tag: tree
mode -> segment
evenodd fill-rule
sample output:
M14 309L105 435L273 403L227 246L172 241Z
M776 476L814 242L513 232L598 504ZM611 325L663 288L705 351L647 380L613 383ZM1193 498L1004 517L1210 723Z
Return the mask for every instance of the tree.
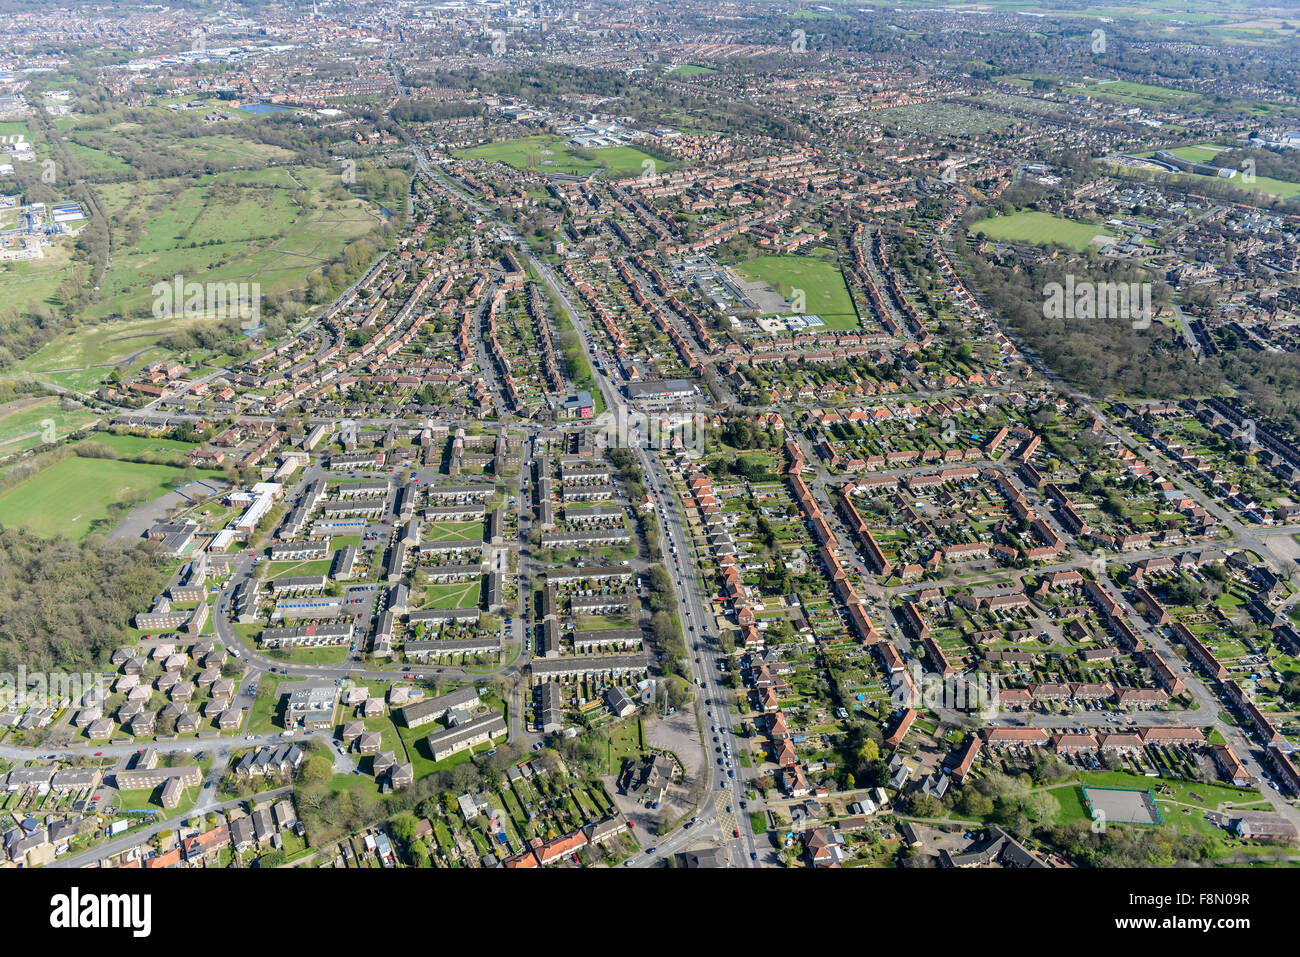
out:
M322 785L329 781L333 773L332 763L329 758L323 755L315 755L307 760L300 771L298 777L299 783L306 787Z
M395 837L404 843L411 844L414 838L419 825L417 818L409 812L398 815L390 823L390 828Z

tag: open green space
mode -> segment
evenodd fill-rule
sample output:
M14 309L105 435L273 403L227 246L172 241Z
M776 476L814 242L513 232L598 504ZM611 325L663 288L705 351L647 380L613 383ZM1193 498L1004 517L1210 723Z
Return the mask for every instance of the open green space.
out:
M481 584L479 578L469 582L425 585L421 607L431 609L455 609L476 607L479 603Z
M766 282L786 299L796 298L800 290L803 294L806 314L819 316L828 328L837 329L855 328L858 323L858 317L840 269L834 262L805 256L763 256L737 265L736 269L749 278Z
M571 146L560 136L545 134L479 145L456 153L461 158L503 163L517 169L584 177L597 169L618 177L644 173L646 160L653 162L656 172L661 173L677 168L678 164L657 159L631 146L606 147L584 150Z
M26 527L44 536L82 539L94 528L106 532L105 521L109 515L109 506L115 503L142 503L157 497L195 477L218 477L216 472L187 472L170 466L74 457L59 462L0 494L0 525Z
M1001 241L1025 242L1041 245L1059 244L1081 251L1087 248L1096 236L1114 237L1114 232L1103 226L1075 222L1037 211L1021 211L1010 215L992 217L973 223L969 230L974 234Z

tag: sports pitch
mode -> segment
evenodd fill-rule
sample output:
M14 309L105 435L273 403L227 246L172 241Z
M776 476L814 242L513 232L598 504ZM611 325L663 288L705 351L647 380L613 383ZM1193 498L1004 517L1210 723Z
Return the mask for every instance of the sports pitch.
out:
M1096 236L1114 237L1114 233L1106 227L1067 220L1037 211L1022 211L1009 215L992 217L973 223L970 228L971 233L999 241L1026 242L1038 245L1060 244L1081 251L1087 248Z
M803 290L805 302L804 314L818 315L829 329L849 329L858 327L858 317L839 268L834 262L805 256L766 256L736 265L735 270L751 279L760 280L769 284L784 298L788 300L794 297L797 290ZM781 314L794 314L795 310L791 308Z
M1093 820L1100 823L1117 823L1151 825L1163 824L1163 817L1150 790L1100 788L1082 787L1086 807Z

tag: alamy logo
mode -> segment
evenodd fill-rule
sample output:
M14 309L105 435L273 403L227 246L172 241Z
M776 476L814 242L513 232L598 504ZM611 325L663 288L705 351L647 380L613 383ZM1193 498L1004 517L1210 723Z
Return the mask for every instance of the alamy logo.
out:
M621 405L601 413L593 422L607 448L643 448L656 449L679 448L703 453L707 446L707 423L704 415L687 413L673 415L652 416L636 411L629 411Z
M803 315L807 314L807 298L806 291L801 288L792 288L792 294L788 301L795 314Z
M897 708L925 708L932 711L951 710L976 713L982 720L992 719L999 713L997 675L976 672L970 675L952 675L944 677L934 673L924 672L919 662L913 661L911 668L911 682L901 675L891 695L891 703Z
M135 938L150 937L152 901L150 894L83 894L74 885L68 894L56 894L50 898L51 911L49 921L51 927L57 929L93 929L128 928Z
M359 438L359 425L357 420L349 418L341 420L337 423L337 427L340 443L345 446L354 446L358 444Z
M802 53L807 51L807 39L806 32L802 29L797 29L792 32L790 48L791 52L798 53Z
M188 282L178 273L171 282L159 282L151 288L153 299L152 314L157 318L208 318L223 319L234 316L241 320L241 328L246 330L254 328L260 323L261 309L261 291L259 282Z
M1048 319L1130 319L1133 329L1145 329L1150 327L1153 314L1150 283L1135 283L1076 281L1074 274L1067 274L1065 283L1048 283L1043 290L1044 297L1043 316Z
M12 711L17 711L32 707L47 708L65 707L78 702L86 702L88 695L102 701L108 696L104 675L89 673L55 672L29 672L21 664L16 673L0 672L0 708Z

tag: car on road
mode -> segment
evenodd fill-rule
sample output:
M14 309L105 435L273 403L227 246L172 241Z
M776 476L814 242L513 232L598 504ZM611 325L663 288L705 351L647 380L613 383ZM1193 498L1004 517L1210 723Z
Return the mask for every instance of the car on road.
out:
M95 752L94 756L97 757L102 757L104 753L104 752L100 751L99 752Z
M740 837L740 833L738 829L733 829L732 834L734 839L735 838L739 838Z
M646 849L645 854L650 855L656 852L657 848L653 846Z
M757 852L751 852L750 856L752 861L757 861L758 857Z

